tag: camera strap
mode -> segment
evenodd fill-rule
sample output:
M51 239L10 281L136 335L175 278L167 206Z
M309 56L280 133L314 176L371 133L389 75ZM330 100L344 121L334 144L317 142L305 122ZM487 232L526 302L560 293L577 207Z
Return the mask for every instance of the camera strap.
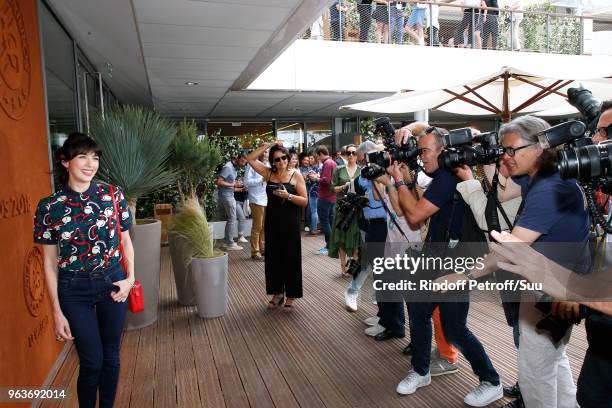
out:
M497 166L492 180L490 186L488 185L486 175L484 175L482 182L483 190L487 191L487 200L493 200L495 207L492 208L487 205L487 212L485 216L487 220L488 232L497 228L501 229L495 208L500 212L510 231L514 225L510 222L509 218L497 196L497 191L499 183L499 167ZM524 201L522 201L517 216L522 210Z
M398 223L396 219L396 217L389 209L384 200L382 195L378 189L375 182L373 181L372 180L372 185L374 189L378 195L381 199L382 205L386 212L390 217L395 226L396 226L402 235L406 240L407 242L411 242L407 236Z

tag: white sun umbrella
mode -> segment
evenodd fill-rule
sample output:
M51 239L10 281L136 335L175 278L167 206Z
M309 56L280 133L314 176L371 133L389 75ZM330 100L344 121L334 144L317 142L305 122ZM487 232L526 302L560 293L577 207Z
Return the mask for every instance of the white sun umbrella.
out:
M570 106L567 101L567 89L582 85L593 92L594 96L600 100L612 98L612 80L599 78L584 80L584 71L574 77L581 80L550 78L546 78L520 70L511 68L505 68L484 78L471 81L460 85L442 89L417 91L403 91L388 97L346 106L341 108L369 112L395 114L414 112L428 109L463 115L496 115L507 121L516 114L555 110ZM569 74L566 69L564 74Z

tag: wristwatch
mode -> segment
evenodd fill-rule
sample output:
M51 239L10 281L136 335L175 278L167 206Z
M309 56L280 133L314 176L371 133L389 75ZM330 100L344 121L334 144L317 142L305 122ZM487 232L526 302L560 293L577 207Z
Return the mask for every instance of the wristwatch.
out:
M292 201L292 194L288 194L288 198L287 196L288 201Z
M403 180L399 180L401 181L398 181L394 183L394 187L399 190L400 186L402 186L403 185L408 187L408 184Z
M469 272L465 273L464 274L465 277L469 279L467 280L473 280L477 279L473 276L473 274L471 270Z

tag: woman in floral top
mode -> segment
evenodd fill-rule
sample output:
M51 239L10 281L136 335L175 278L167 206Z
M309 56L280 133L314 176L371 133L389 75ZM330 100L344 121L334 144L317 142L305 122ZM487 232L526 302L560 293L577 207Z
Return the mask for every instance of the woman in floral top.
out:
M119 373L119 347L127 306L126 300L134 283L134 257L132 244L128 230L132 224L132 218L124 196L119 188L96 184L93 180L99 166L100 150L92 139L81 133L72 133L56 154L56 166L63 185L62 189L39 201L35 217L34 241L43 245L45 277L54 312L54 326L57 341L74 340L80 362L80 368L77 390L80 407L95 407L98 391L100 395L99 407L113 407ZM117 228L117 219L120 219L121 240L127 268L125 273L122 267ZM115 214L114 205L119 213Z

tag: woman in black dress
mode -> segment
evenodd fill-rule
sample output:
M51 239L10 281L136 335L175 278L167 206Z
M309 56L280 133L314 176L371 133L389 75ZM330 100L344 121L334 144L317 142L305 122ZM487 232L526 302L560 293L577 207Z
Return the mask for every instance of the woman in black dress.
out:
M282 146L281 140L276 142L263 144L247 156L247 160L254 170L267 180L266 190L268 198L265 222L266 247L265 266L266 293L273 296L267 305L268 309L275 309L284 302L284 310L292 310L294 299L302 297L301 239L300 230L300 207L305 207L307 203L306 186L303 178L298 169L288 169L289 151ZM257 157L269 148L270 168L257 161Z

